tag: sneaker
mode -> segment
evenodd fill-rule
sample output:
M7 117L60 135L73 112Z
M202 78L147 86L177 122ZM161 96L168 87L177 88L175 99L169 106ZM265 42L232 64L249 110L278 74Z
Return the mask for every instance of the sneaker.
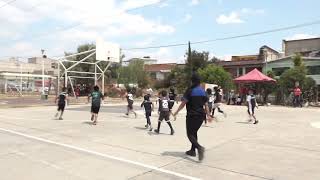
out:
M173 130L172 129L170 134L173 135L174 135L175 131Z
M130 114L126 113L124 114L127 116Z
M250 118L249 117L248 122L252 122L252 119Z
M92 114L91 119L92 122L94 120L94 116Z
M145 128L148 128L150 126L147 124L146 123Z
M59 120L63 120L62 116L61 118L60 116Z
M196 152L192 150L188 150L190 151L186 151L185 154L189 156L195 157L196 156Z
M153 130L152 126L150 126L149 131L151 132Z
M204 159L204 155L205 149L204 147L200 147L199 149L198 147L198 157L199 161L202 161Z
M159 134L159 130L157 129L155 129L154 132L158 134Z
M252 124L258 124L259 121L257 120Z

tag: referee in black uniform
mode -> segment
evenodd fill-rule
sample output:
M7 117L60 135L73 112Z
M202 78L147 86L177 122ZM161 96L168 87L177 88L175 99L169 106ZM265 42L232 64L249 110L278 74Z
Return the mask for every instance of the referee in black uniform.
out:
M191 79L192 81L192 85L185 93L182 99L182 103L180 105L178 109L174 114L175 118L177 115L184 107L186 105L187 110L186 123L187 134L188 138L192 145L190 150L186 152L187 155L192 156L196 156L196 150L197 148L199 161L203 161L205 148L198 143L198 140L197 133L205 119L208 118L209 122L213 121L212 120L209 110L208 105L208 99L205 91L200 85L200 79L198 75L197 74L193 74Z

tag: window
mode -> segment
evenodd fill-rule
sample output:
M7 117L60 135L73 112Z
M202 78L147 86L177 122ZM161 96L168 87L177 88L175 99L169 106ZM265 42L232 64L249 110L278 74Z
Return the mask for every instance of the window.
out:
M243 68L241 66L239 69L238 67L239 76L243 75Z
M273 73L274 71L275 76L280 76L287 70L291 68L287 67L281 67L279 68L272 68Z
M320 75L320 66L307 66L307 70L308 70L307 74L310 75Z

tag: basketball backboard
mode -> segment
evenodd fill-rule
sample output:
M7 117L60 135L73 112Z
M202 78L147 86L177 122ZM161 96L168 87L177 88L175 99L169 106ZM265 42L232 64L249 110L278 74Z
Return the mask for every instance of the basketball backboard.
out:
M107 42L103 41L105 40L99 39L96 42L96 59L102 61L119 62L120 62L120 46L117 44Z

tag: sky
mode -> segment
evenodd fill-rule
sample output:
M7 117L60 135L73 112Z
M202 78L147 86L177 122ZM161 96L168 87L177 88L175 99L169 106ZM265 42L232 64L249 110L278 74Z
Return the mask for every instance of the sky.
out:
M20 57L24 58L42 55L40 49L44 49L48 57L60 57L66 52L75 52L78 45L86 43L95 43L97 38L103 39L108 42L117 43L124 49L153 46L200 41L263 31L320 20L319 1L311 0L270 0L264 1L242 0L102 0L92 0L88 1L80 0L18 0L6 5L11 0L0 0L0 59L5 59L9 57ZM256 54L261 46L267 45L281 52L283 39L295 39L308 38L320 36L320 25L316 25L256 36L192 45L193 50L210 52L210 56L215 56L228 61L232 55ZM184 63L187 46L175 47L151 49L127 50L121 51L128 58L148 56L158 59L158 63Z

